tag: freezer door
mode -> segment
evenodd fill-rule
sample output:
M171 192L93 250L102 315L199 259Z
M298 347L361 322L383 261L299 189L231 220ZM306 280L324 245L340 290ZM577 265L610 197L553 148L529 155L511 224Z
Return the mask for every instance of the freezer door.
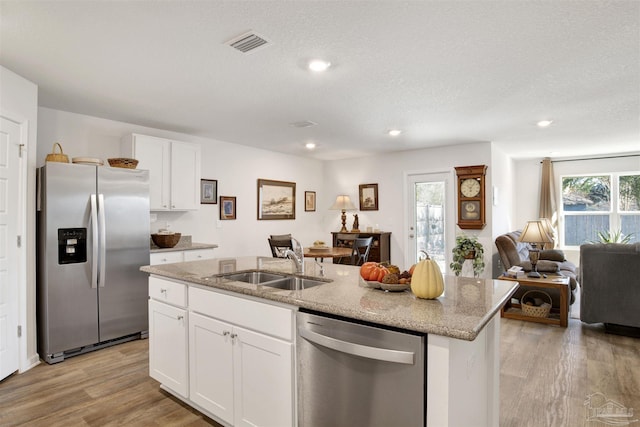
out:
M38 244L37 309L39 342L38 351L44 359L48 355L74 349L98 342L98 323L97 288L91 282L92 273L94 237L91 232L91 196L96 190L96 167L92 166L48 162L39 172L40 209L38 213ZM78 255L79 248L84 245L87 253Z
M99 234L104 237L100 251L105 256L101 260L98 289L99 297L100 342L148 330L147 287L147 275L139 270L142 265L149 265L150 250L149 197L148 171L98 167L98 194L100 217L104 219L100 224L101 229Z

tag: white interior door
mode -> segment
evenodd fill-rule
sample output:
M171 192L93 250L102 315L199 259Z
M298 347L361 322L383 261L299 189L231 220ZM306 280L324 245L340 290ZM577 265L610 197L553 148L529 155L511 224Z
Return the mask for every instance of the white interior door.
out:
M446 272L447 258L449 247L447 240L451 232L447 219L446 211L448 197L450 193L449 188L450 175L446 173L435 173L431 174L416 174L408 175L407 188L407 199L409 204L407 208L409 213L408 226L408 245L406 265L410 266L425 256L424 252L428 253L429 257L437 262L442 272Z
M21 210L19 200L19 177L20 125L0 116L0 380L18 370L18 353L19 353L17 328L18 322L18 252L17 248L18 226L18 217Z

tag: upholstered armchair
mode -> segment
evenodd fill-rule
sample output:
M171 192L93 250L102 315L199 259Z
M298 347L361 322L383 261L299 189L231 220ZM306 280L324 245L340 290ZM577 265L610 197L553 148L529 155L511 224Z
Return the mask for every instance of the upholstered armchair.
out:
M588 323L604 323L608 332L628 334L640 337L640 243L628 244L610 243L612 244L585 244L580 247L581 321ZM625 327L638 328L632 333L626 332Z
M522 231L520 230L498 236L495 241L500 257L502 265L505 271L515 265L520 266L526 271L531 271L532 268L529 259L529 244L518 241ZM578 283L576 278L577 272L576 265L566 260L563 252L559 250L542 250L540 253L540 258L536 265L537 271L541 273L554 273L569 277L570 281L570 293L569 304L573 304L575 300L575 294ZM559 292L549 289L544 289L545 292L549 293L553 301L553 306L558 307L560 298ZM514 297L519 299L524 290L518 289L514 295ZM527 290L533 288L527 285Z

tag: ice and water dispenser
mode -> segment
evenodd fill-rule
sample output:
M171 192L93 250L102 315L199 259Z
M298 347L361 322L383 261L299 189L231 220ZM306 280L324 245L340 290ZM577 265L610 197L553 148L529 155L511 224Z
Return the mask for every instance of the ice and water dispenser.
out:
M65 228L63 229L58 229L58 263L63 264L82 263L87 261L87 228Z

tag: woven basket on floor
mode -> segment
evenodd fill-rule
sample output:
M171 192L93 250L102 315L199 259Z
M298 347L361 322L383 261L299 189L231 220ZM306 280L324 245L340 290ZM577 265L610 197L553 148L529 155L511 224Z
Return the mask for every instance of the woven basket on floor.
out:
M110 158L108 159L107 159L110 166L113 167L126 168L133 169L137 168L138 160L129 158Z
M57 142L56 141L53 145L52 153L48 154L46 157L45 161L48 162L60 162L69 163L69 159L67 155L64 154L61 145ZM59 148L60 153L56 153L56 147Z
M535 317L544 318L548 317L551 309L552 303L552 299L549 294L543 291L537 290L529 290L523 294L520 300L521 302L521 308L524 314L528 316ZM525 297L531 293L538 293L544 295L548 300L548 305L541 306L537 306L529 305L525 304Z

